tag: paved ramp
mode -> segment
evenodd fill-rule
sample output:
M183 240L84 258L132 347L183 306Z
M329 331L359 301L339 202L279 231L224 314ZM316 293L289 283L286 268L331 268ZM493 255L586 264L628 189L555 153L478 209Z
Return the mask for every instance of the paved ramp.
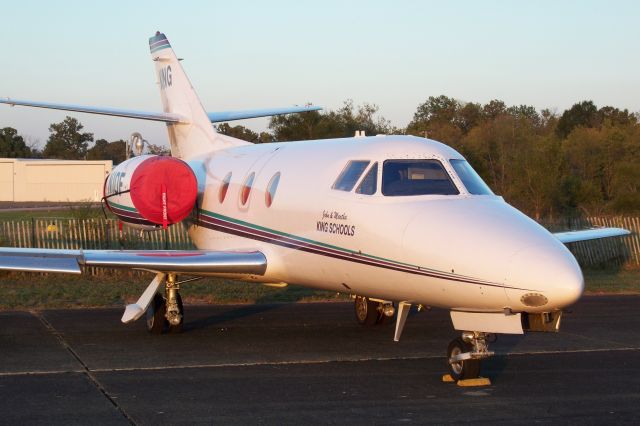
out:
M184 334L151 336L140 322L125 326L119 322L122 310L106 309L0 313L0 395L3 424L303 424L362 424L475 422L508 423L554 422L591 423L640 421L640 297L634 296L585 297L564 320L559 334L529 334L525 336L503 336L492 346L500 355L483 364L483 374L493 379L492 387L467 389L439 382L445 368L444 351L454 335L446 312L437 310L411 315L399 344L392 342L393 326L366 328L356 325L351 303L330 303L236 306L188 306Z

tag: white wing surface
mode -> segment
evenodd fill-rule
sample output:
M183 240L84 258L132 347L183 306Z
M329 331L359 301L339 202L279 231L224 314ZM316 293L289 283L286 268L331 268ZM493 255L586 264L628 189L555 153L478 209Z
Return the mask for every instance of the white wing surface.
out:
M560 241L565 244L574 242L605 238L629 235L630 231L620 228L597 228L587 230L573 231L556 233L552 234Z
M0 270L63 273L81 273L81 267L97 267L144 270L153 272L180 273L195 275L218 273L223 274L244 274L263 275L266 270L267 263L265 255L258 251L238 252L185 250L181 251L117 250L68 250L46 249L10 248L0 248Z

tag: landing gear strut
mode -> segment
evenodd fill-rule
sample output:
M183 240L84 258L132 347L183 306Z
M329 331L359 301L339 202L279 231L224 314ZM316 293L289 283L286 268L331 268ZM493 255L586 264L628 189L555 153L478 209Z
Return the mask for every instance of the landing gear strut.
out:
M176 274L167 274L165 285L165 297L159 294L155 294L153 300L147 310L147 330L153 334L161 334L164 330L166 325L170 333L178 333L182 331L184 320L184 312L182 300L179 291L181 286L176 281Z
M366 326L370 326L387 323L393 316L395 312L392 302L377 301L369 299L368 297L355 295L354 304L356 318L359 324Z
M175 278L176 278L175 274L168 274L165 286L166 300L166 312L165 316L168 322L170 332L175 333L182 332L184 311L181 297L179 293L180 288L179 283L176 282Z
M481 360L492 356L494 353L488 350L487 333L479 332L471 332L465 331L460 338L455 339L451 341L448 347L447 354L448 363L451 376L455 381L478 378L480 374Z

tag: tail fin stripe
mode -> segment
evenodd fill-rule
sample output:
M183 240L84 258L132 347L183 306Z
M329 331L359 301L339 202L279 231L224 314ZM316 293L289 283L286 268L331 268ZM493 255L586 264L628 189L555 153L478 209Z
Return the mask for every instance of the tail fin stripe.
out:
M165 35L161 33L157 32L155 36L150 38L149 42L151 53L153 53L157 51L168 47L170 48L171 47L169 42Z

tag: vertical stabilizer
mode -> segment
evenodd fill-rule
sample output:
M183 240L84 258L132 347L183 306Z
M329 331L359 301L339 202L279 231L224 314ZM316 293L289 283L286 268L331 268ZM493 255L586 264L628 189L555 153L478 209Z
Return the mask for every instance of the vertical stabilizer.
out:
M179 123L167 123L168 132L172 156L185 159L189 159L208 152L238 145L245 144L245 142L216 133L200 101L165 35L157 31L157 34L149 39L151 55L154 62L164 112L178 115L183 118Z

